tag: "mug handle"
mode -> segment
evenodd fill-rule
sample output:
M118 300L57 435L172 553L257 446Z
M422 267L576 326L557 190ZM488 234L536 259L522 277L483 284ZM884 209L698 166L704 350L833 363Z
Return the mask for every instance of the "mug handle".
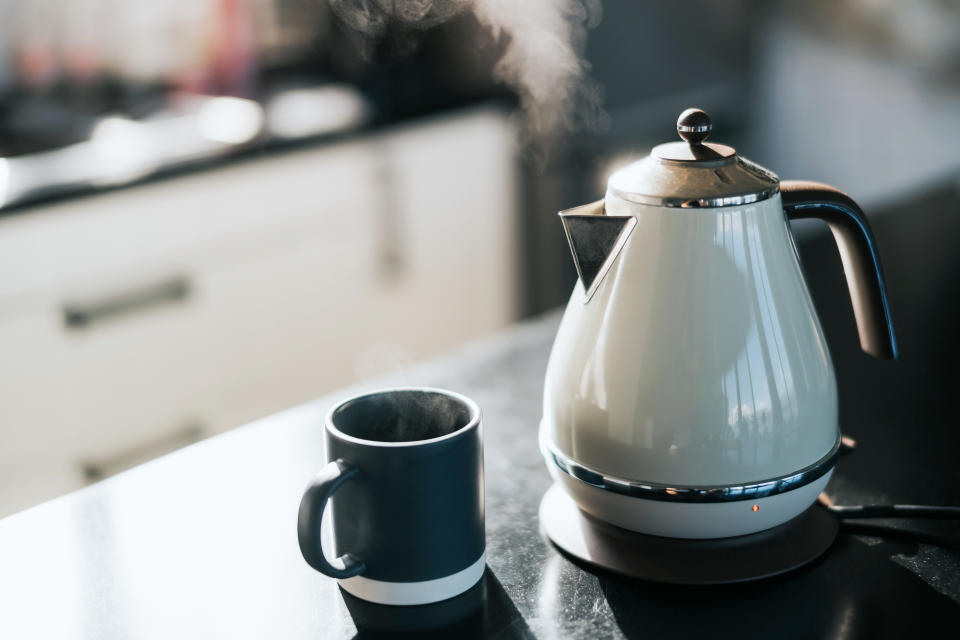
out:
M319 572L336 579L345 579L361 574L366 568L364 562L349 553L343 555L331 562L327 560L324 554L319 533L323 513L329 499L339 486L357 474L357 468L349 466L343 460L339 459L327 464L313 480L302 497L298 517L298 536L301 553L308 564Z

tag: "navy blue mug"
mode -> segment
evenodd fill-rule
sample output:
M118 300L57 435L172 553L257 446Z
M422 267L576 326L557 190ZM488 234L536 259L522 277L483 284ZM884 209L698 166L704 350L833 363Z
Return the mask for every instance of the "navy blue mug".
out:
M298 535L301 552L309 565L324 574L337 579L344 590L361 599L390 605L413 605L442 601L464 592L480 580L485 568L483 457L480 409L472 400L450 391L426 388L400 388L365 394L342 402L331 409L324 422L327 463L303 494L298 517ZM332 517L332 545L321 539L321 520L326 509Z

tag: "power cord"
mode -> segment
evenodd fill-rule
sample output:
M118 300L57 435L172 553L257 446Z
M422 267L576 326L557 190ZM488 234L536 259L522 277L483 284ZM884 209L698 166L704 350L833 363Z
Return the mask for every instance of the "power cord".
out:
M855 519L880 518L943 519L950 520L955 519L960 520L960 506L908 505L836 505L826 493L821 493L817 500L822 506L842 520Z
M960 506L908 505L836 505L830 497L824 492L818 496L818 501L822 506L842 520L880 518L942 519L949 520L956 519L960 520ZM856 447L856 442L851 436L841 436L840 455L844 456L853 452Z
M960 519L960 507L952 506L906 505L836 505L827 509L842 519L889 518L897 518L956 519Z

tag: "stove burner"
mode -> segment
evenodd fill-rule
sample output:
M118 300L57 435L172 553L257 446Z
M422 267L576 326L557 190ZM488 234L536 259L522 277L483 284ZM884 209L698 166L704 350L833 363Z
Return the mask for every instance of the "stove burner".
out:
M838 520L821 507L815 504L795 518L774 528L753 534L728 538L701 540L678 539L645 535L620 528L585 514L561 487L553 485L542 498L539 513L541 526L546 534L559 549L574 558L599 568L630 577L657 582L679 584L717 584L743 582L777 575L795 569L816 559L830 547L838 532Z

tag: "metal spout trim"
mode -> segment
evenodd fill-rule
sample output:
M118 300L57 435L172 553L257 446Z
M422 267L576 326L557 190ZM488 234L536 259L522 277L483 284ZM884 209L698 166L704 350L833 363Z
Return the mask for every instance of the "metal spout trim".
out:
M632 216L611 216L605 214L604 201L600 200L593 203L559 212L578 275L585 292L584 305L588 302L597 291L604 278L626 243L636 223L636 218Z

